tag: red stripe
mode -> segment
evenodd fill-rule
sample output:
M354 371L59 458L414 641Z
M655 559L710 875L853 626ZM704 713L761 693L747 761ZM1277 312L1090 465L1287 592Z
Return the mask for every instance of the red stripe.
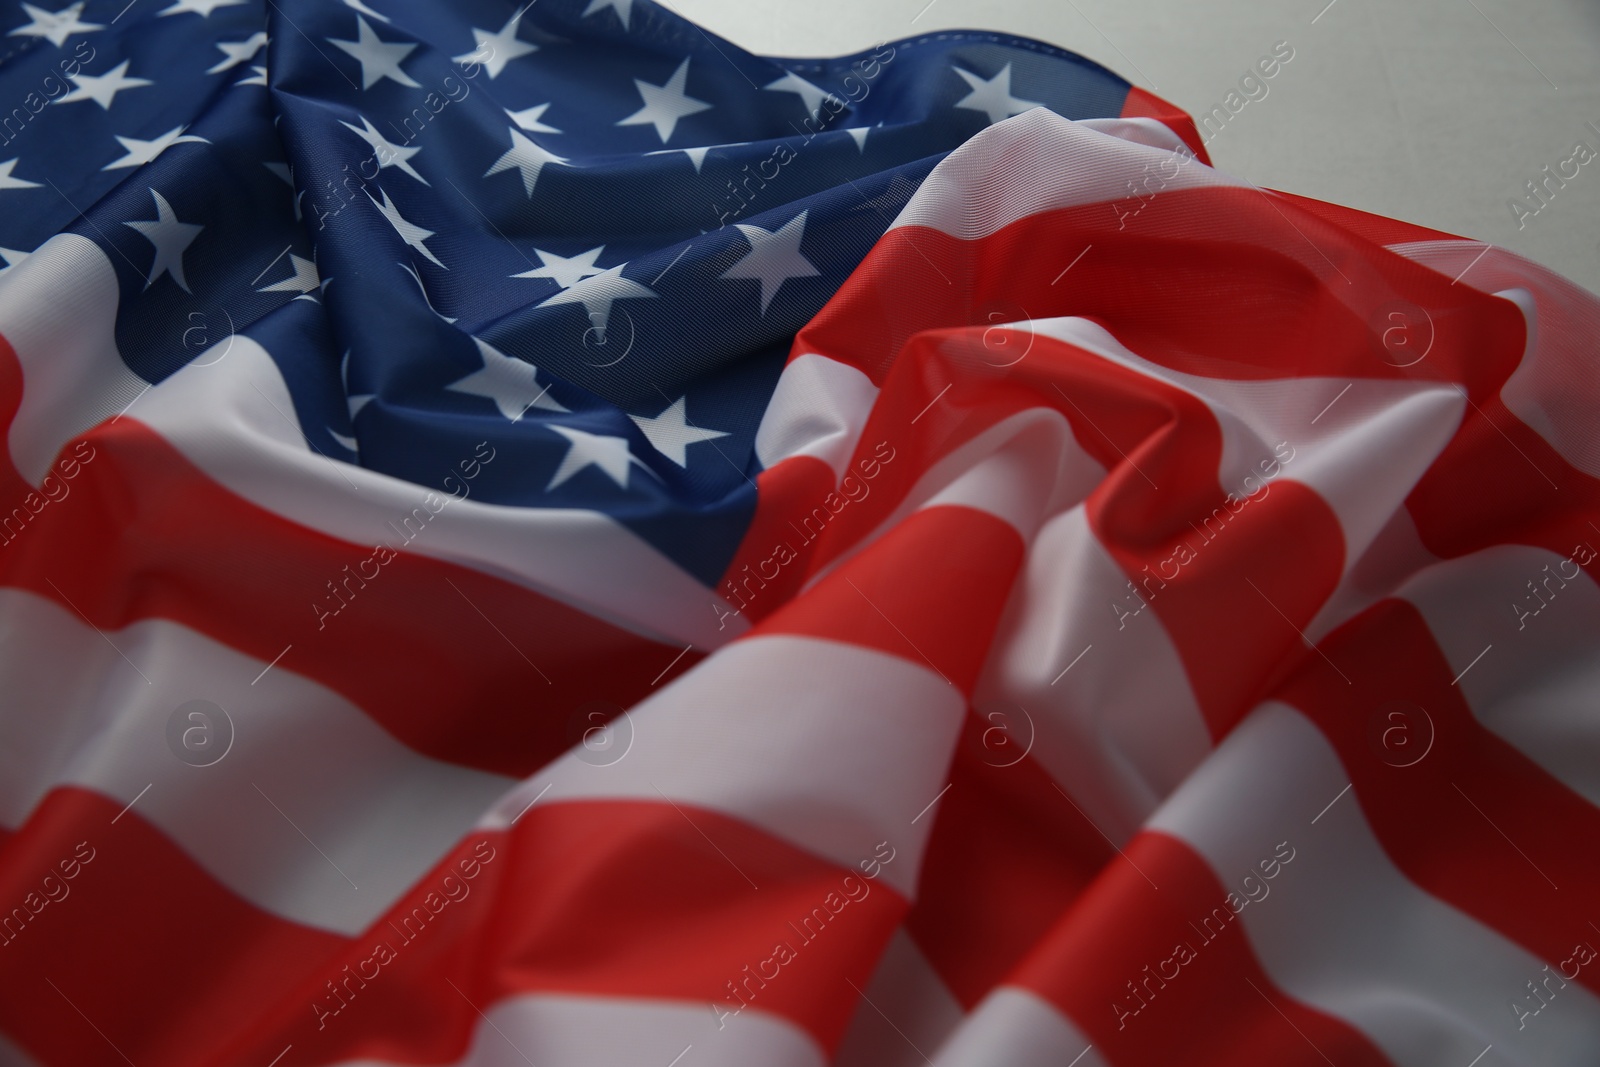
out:
M1026 357L1011 367L1001 367L990 330L974 327L927 332L912 339L891 371L862 432L851 466L868 495L821 523L814 510L824 496L773 500L774 515L787 513L791 524L813 524L789 530L806 535L821 527L815 546L795 540L790 543L813 554L802 564L817 569L866 539L890 516L932 466L998 422L1030 408L1054 409L1070 423L1076 442L1108 471L1109 484L1120 486L1131 479L1147 485L1122 459L1129 450L1138 455L1146 438L1157 438L1183 412L1184 446L1163 448L1161 456L1172 481L1189 488L1194 507L1221 494L1215 478L1222 440L1208 407L1191 394L1062 342L1041 336L1030 339Z
M1215 920L1212 929L1193 926L1219 906L1228 915L1227 892L1201 857L1183 843L1162 833L1144 832L1126 847L1126 859L1114 860L1011 980L1048 999L1070 1018L1109 1062L1120 1067L1167 1067L1179 1063L1193 1067L1232 1067L1249 1062L1287 1067L1382 1065L1389 1061L1361 1032L1280 992L1260 966L1237 920ZM1187 963L1177 959L1178 946L1188 946Z
M844 507L824 527L810 565L819 566L861 542L890 515L929 466L988 427L1027 407L1052 406L1070 422L1076 442L1109 472L1086 501L1093 531L1134 585L1120 602L1094 606L1092 610L1115 612L1124 626L1161 625L1171 637L1213 738L1221 738L1262 696L1264 678L1301 642L1300 632L1337 585L1344 563L1343 532L1337 516L1313 490L1282 479L1247 499L1228 497L1218 479L1222 432L1209 405L1192 393L1052 337L1034 336L1019 363L996 370L993 339L984 328L924 332L913 339L890 373L861 437L858 456L869 453L868 442L893 441L895 460L882 466L867 498ZM866 596L930 597L943 589L955 538L930 537L916 551L898 547L909 534L897 529L862 554L885 592ZM790 610L808 615L815 633L837 632L829 612L861 606L861 594L846 587L820 607L815 590ZM851 631L845 639L904 653L906 636ZM992 589L1008 590L1011 578L994 568ZM918 609L895 613L883 609L899 626ZM988 630L980 644L968 642L976 658L987 649ZM1282 464L1269 446L1258 461ZM930 622L930 642L947 628ZM890 630L880 619L868 618L862 624ZM976 659L962 669L974 673L982 663Z
M11 504L21 499L33 488L22 477L13 464L9 450L9 430L19 408L23 388L21 364L14 350L4 335L0 333L0 430L6 431L5 439L0 441L0 502L10 502L4 510L8 511Z
M0 849L0 908L24 907L30 893L57 895L0 947L0 1030L42 1063L64 1067L125 1066L124 1054L137 1064L194 1065L217 1063L214 1054L244 1022L298 984L346 945L344 938L295 924L260 910L217 883L167 837L117 801L68 786L52 792ZM77 853L90 855L89 862L63 868Z
M1479 400L1466 413L1460 430L1421 478L1406 502L1424 545L1441 558L1455 558L1501 544L1534 545L1568 557L1579 543L1600 544L1600 533L1592 523L1600 513L1600 480L1572 466L1545 439L1511 413L1497 395ZM1600 568L1593 560L1586 568L1592 576L1600 577Z
M1600 856L1591 845L1600 839L1600 811L1476 721L1453 682L1454 674L1416 608L1405 601L1385 600L1339 628L1319 643L1322 651L1351 682L1347 685L1321 657L1313 657L1279 690L1278 697L1305 712L1336 748L1369 824L1390 857L1412 882L1517 942L1553 964L1570 957L1574 944L1597 936L1588 924L1600 892ZM1432 723L1433 743L1419 763L1397 768L1384 761L1370 733L1396 701L1421 706ZM1579 981L1600 992L1600 973L1581 971Z
M1229 503L1218 497L1211 512L1172 507L1155 516L1124 496L1098 488L1089 501L1090 521L1103 544L1133 581L1175 646L1213 739L1221 739L1268 691L1285 664L1315 655L1304 646L1301 633L1339 583L1344 560L1344 542L1338 518L1316 492L1287 479L1268 486L1262 494ZM1125 600L1115 608L1126 626L1151 625L1157 620L1121 615L1138 608L1137 600Z
M348 543L294 524L217 486L156 433L129 418L97 427L64 499L46 504L0 551L0 583L52 600L110 632L142 619L168 618L254 657L300 673L342 694L409 747L435 758L521 778L568 748L582 733L587 709L613 714L643 698L681 650L631 635L571 607L478 571L407 553L365 570L373 579L364 583L357 568L373 556L373 546ZM336 604L325 583L348 581L349 606L320 624L313 603ZM691 651L656 684L663 684L704 657Z
M1275 191L1274 195L1319 218L1345 230L1360 240L1379 245L1438 240L1471 240L1456 235L1407 222L1287 192Z
M830 465L812 456L793 456L758 474L756 511L736 553L717 588L720 595L746 605L739 613L751 623L759 620L796 595L812 572L812 560L818 540L804 537L804 531L792 524L807 517L813 507L826 507L827 496L835 491L837 479ZM771 562L785 551L795 553L795 558L781 567Z
M905 901L883 883L819 859L736 820L709 811L638 802L582 802L534 807L508 833L472 834L365 935L287 999L270 1027L256 1029L230 1050L226 1062L265 1063L291 1043L281 1067L369 1058L402 1062L454 1062L464 1054L488 1007L509 996L541 992L667 998L707 1012L738 1009L727 984L739 984L751 1010L777 1013L809 1031L826 1050L835 1047L858 1004L853 984L864 988L889 937L905 912ZM467 895L439 907L437 918L404 927L404 918L420 906L428 917L427 893L443 898L444 875L452 871ZM345 985L342 1008L325 983L344 984L346 964L360 977L380 942L394 955L368 982ZM469 882L458 868L463 859L491 854ZM825 920L813 918L808 941L799 926L818 907ZM773 957L778 944L787 944L794 956L785 963ZM323 1016L313 1004L340 1011Z
M953 759L949 787L939 801L914 904L906 919L907 931L963 1006L970 1010L1027 955L1114 854L1109 844L1075 808L1034 760L1023 756L1036 725L1020 707L995 705L982 717L969 712Z
M1196 153L1199 160L1209 165L1211 161L1192 117L1175 105L1137 86L1131 86L1120 113L1120 117L1147 117L1156 119L1172 130Z
M787 604L763 623L761 634L789 633L820 637L887 652L932 670L969 694L985 661L994 630L1023 557L1023 542L1014 527L986 513L963 507L935 507L913 513L798 599Z
M1198 375L1241 380L1318 376L1465 381L1478 401L1508 376L1523 352L1524 326L1517 308L1361 239L1286 198L1250 189L1207 188L1160 191L1126 224L1103 202L1033 214L977 241L964 241L925 226L889 230L836 296L801 333L793 351L821 353L858 368L880 385L910 336L924 330L1071 315L1093 318L1138 354L1167 367ZM1427 360L1401 369L1385 358L1384 331L1394 324L1385 315L1396 305L1430 317L1436 340Z

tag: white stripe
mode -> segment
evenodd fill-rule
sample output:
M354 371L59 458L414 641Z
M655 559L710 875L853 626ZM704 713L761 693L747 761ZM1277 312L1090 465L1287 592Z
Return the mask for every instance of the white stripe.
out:
M1077 125L1129 142L1169 151L1181 151L1186 147L1182 138L1163 122L1151 117L1119 117L1115 118L1093 118L1076 120Z
M57 234L26 259L0 276L0 333L15 350L24 378L23 397L8 434L11 460L23 478L38 486L66 442L99 423L116 417L150 387L116 355L114 329L120 291L114 269L103 251L91 239L75 234Z
M237 335L224 340L141 396L124 417L148 425L218 484L286 519L358 545L394 544L396 527L431 494L428 488L318 455L306 445L287 386L271 357L256 341ZM713 649L749 627L737 616L721 629L717 626L719 598L633 533L600 512L489 505L470 498L451 502L404 550L464 565L534 589L646 636ZM71 234L57 236L0 280L0 330L16 349L24 374L23 399L9 438L13 457L28 478L39 479L65 443L127 405L145 383L131 375L118 354L111 326L119 292L111 264L94 243ZM83 304L49 312L64 292ZM444 457L438 476L443 479L462 457Z
M597 767L577 748L529 779L483 819L484 828L504 828L542 788L551 787L539 805L598 798L630 798L681 805L691 822L697 807L745 821L852 870L886 840L896 853L880 877L910 899L932 820L911 821L947 782L943 776L966 708L962 694L927 668L887 654L832 641L780 635L752 637L726 647L629 712L624 730L632 743L614 763Z
M1595 433L1594 399L1596 394L1595 339L1600 336L1600 299L1555 272L1503 249L1463 240L1432 240L1392 244L1389 249L1479 291L1502 296L1517 306L1527 325L1527 345L1523 359L1499 392L1508 409L1548 442L1569 464L1600 479L1600 434ZM1546 471L1559 484L1557 471Z
M1255 710L1151 820L1149 829L1173 834L1201 853L1223 886L1239 891L1245 875L1255 875L1267 895L1244 906L1238 917L1264 970L1282 992L1363 1030L1396 1065L1466 1064L1492 1042L1504 1062L1543 1067L1592 1065L1600 1048L1600 999L1570 981L1544 1010L1519 1030L1510 1002L1526 993L1525 981L1542 977L1545 961L1415 886L1396 868L1364 819L1360 795L1354 793L1315 816L1351 779L1322 734L1296 710L1274 701ZM1296 851L1271 881L1262 880L1258 867L1284 841ZM1582 927L1572 932L1574 943L1594 937Z
M27 592L0 588L0 677L5 677L5 707L0 716L0 824L18 828L50 788L71 784L106 795L165 832L217 880L265 910L299 923L353 936L376 919L468 831L480 814L514 784L512 779L429 760L400 744L351 703L281 664L251 687L263 664L167 620L145 620L102 636L67 609ZM196 767L180 760L167 743L168 720L179 706L197 699L220 705L232 723L233 743L217 764ZM220 723L195 721L195 727L222 736Z
M855 547L830 562L806 586L812 587L918 509L956 505L983 511L1011 525L1028 546L1024 573L1017 579L974 697L979 716L1001 715L1018 753L1026 749L1070 791L1100 829L1117 842L1126 841L1161 800L1210 750L1209 734L1173 644L1153 611L1132 619L1120 618L1112 604L1137 609L1125 576L1089 530L1081 502L1104 477L1104 468L1081 447L1066 419L1052 409L1032 407L1001 420L933 463L892 513ZM1092 644L1102 651L1091 652L1064 677L1060 670ZM1087 605L1087 610L1062 613L1063 603Z
M1034 993L1017 987L1000 985L985 998L933 1059L935 1067L1108 1067L1108 1063L1072 1022Z
M1125 574L1095 537L1081 505L1046 522L1034 540L995 637L974 701L980 716L998 711L1016 720L1020 710L1033 730L1032 756L1066 787L1100 831L1117 843L1125 842L1160 802L1211 750L1210 736L1177 651L1154 609L1139 609ZM1011 740L1023 743L1022 730L1008 728Z
M130 414L155 429L218 483L261 506L291 520L357 544L395 541L393 529L431 494L424 487L320 456L308 449L298 425L289 425L280 412L293 413L292 400L273 359L250 338L234 337L229 355L216 365L185 367L151 391ZM403 548L409 552L448 560L532 587L616 624L710 649L748 626L739 618L724 633L714 625L720 600L641 539L599 512L492 505L469 499L453 501Z
M823 355L805 352L789 360L766 410L755 440L756 453L765 469L795 455L811 455L825 461L841 478L878 393L878 387L861 370ZM1185 149L1182 140L1165 125L1151 118L1092 119L1071 123L1041 109L993 126L978 138L1010 136L1005 132L1018 124L1061 123L1079 132L1079 138L1090 137L1102 151L1115 144L1140 146L1146 151L1138 157L1137 170L1153 160L1173 167L1169 153ZM938 195L960 202L967 197L960 180ZM934 179L930 178L908 204L907 211L917 205ZM1113 183L1112 199L1128 196L1125 184ZM922 224L915 214L903 214L896 224ZM1068 155L1083 151L1075 142ZM968 151L971 141L955 154ZM937 177L946 163L933 172Z
M0 1067L41 1067L38 1063L30 1057L17 1045L8 1040L4 1034L0 1034Z
M1437 557L1425 547L1408 509L1402 506L1397 508L1361 554L1347 553L1346 570L1337 587L1303 631L1306 639L1314 643L1376 602L1393 595L1394 590L1409 578L1438 561Z
M818 354L802 354L792 359L783 370L764 414L755 438L755 451L763 467L769 469L784 459L805 454L821 460L833 469L836 480L843 477L879 390L861 370Z
M930 464L895 508L872 531L809 578L802 593L881 538L918 510L942 506L962 506L985 512L1010 525L1026 543L1032 540L1043 520L1083 500L1104 477L1104 468L1079 445L1067 420L1050 408L1025 409L998 421Z
M1422 613L1476 719L1590 802L1600 806L1600 717L1594 713L1600 685L1600 587L1568 557L1530 546L1500 545L1431 567L1396 591ZM1600 534L1588 539L1600 547Z
M961 1006L902 927L893 934L853 1019L835 1055L833 1067L921 1067L965 1017Z
M1040 107L982 130L938 164L896 219L893 227L928 226L965 240L977 240L1030 215L1076 206L1103 203L1110 219L1117 218L1115 203L1125 201L1129 212L1139 205L1128 185L1130 180L1141 181L1146 200L1162 191L1208 187L1245 187L1240 182L1168 149L1123 138L1129 134L1145 142L1156 139L1145 125L1075 123Z
M1239 499L1264 490L1263 501L1277 480L1293 480L1315 491L1339 519L1346 548L1346 569L1357 559L1387 523L1457 429L1466 404L1459 391L1444 383L1407 380L1300 378L1242 381L1198 376L1168 369L1132 352L1096 323L1078 317L1032 321L1031 332L1057 338L1194 395L1210 408L1221 429L1222 453L1217 477L1223 490ZM1227 508L1213 523L1226 531Z
M963 506L988 513L1012 526L1026 543L1032 541L1044 520L1082 502L1106 474L1104 467L1079 445L1067 420L1054 410L1034 407L1000 421L933 465L913 489L907 499L882 528L886 531L916 507Z
M473 1006L475 1029L470 1049L453 1067L591 1067L751 1067L826 1067L827 1058L809 1035L785 1019L753 1009L724 1019L721 1027L707 1004L642 999L553 995L525 995ZM395 1060L344 1061L341 1067L391 1067ZM436 996L461 999L463 994L444 986Z
M1153 611L1128 619L1112 608L1137 609L1126 576L1089 530L1081 502L1104 477L1104 468L1082 447L1066 419L1050 408L1031 408L1006 417L934 462L892 513L855 547L833 560L807 583L808 590L918 509L954 505L979 509L1011 525L1029 546L1025 573L1017 579L975 696L979 715L1004 714L1010 739L1029 751L1070 792L1099 828L1116 842L1126 841L1161 800L1210 751L1210 737L1175 647ZM1066 675L1060 670L1092 644L1100 646ZM1062 603L1088 604L1087 610L1062 613Z

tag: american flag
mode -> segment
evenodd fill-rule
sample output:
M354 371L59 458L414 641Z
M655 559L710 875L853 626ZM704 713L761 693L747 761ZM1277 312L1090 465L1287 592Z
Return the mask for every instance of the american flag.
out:
M647 1L85 0L0 14L0 683L0 1063L29 1065L381 1065L1003 1067L1202 1064L1586 1065L1600 1059L1600 593L1592 578L1600 534L1600 301L1502 248L1255 186L1213 169L1187 115L1083 58L1039 42L979 31L931 33L830 60L756 57Z

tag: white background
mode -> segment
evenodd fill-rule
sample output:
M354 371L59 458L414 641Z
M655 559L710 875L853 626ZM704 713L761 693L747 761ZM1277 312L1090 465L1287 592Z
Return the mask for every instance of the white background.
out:
M1525 193L1525 183L1569 156L1580 139L1599 152L1600 94L1600 0L1333 0L1145 0L856 0L667 0L667 7L755 53L794 56L842 54L867 48L881 41L949 28L993 29L1034 37L1084 54L1195 115L1217 105L1254 61L1282 39L1294 46L1296 56L1270 83L1267 97L1248 103L1207 145L1217 166L1256 183L1383 214L1510 248L1600 293L1600 158L1588 164L1520 229L1507 200Z

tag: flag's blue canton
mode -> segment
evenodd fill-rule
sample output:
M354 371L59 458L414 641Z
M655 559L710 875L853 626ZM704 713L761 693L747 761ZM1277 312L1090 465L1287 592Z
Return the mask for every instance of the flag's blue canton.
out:
M438 489L454 464L487 438L498 456L473 485L475 499L506 505L596 509L617 518L709 584L721 575L755 508L753 437L793 336L842 283L939 158L984 126L1041 103L1071 118L1118 115L1128 83L1084 59L1032 41L981 33L940 33L826 61L753 57L646 0L544 0L519 8L494 0L427 3L392 0L89 0L58 8L23 3L0 19L0 256L11 265L63 228L98 241L122 278L117 340L128 366L155 383L237 332L259 341L280 366L309 445L319 453Z

